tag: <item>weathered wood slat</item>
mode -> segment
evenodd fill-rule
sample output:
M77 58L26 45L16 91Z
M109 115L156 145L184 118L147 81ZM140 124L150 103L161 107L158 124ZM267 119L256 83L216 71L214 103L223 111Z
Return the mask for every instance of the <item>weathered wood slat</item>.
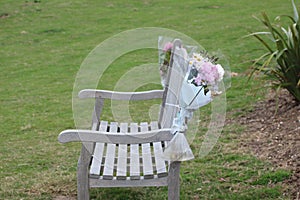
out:
M91 162L90 171L90 175L95 175L99 176L100 174L101 167L103 155L104 149L104 143L96 143L94 150L92 164ZM107 121L101 121L100 123L99 130L104 131L106 131L108 123Z
M163 95L163 90L155 90L140 92L120 92L105 90L86 89L80 91L79 96L81 98L98 98L116 100L132 100L130 101L139 100L160 99L161 99Z
M127 172L127 144L119 144L118 149L118 154L117 171L117 179L120 180L126 180ZM126 123L121 123L120 126L120 132L123 133L127 133L128 131L128 124Z
M173 52L171 56L170 65L168 69L168 73L167 80L164 93L163 102L161 107L160 114L159 122L160 128L169 128L172 126L173 120L178 110L179 109L175 106L178 105L181 87L185 74L182 70L180 63L176 62L183 58L182 52L184 52L179 48L181 45L181 41L179 40L175 40L173 46Z
M107 145L107 149L105 159L103 174L103 179L112 180L113 178L114 168L115 152L116 148L116 144L112 144L110 143L108 144ZM117 133L117 131L118 127L116 122L111 122L110 124L110 128L109 132L112 133Z
M140 166L139 145L137 144L131 144L130 147L130 179L133 180L139 180L140 178ZM137 133L138 131L138 124L136 123L131 123L130 126L130 130L131 134L133 133Z
M163 142L157 142L153 143L153 148L155 159L156 169L158 177L164 177L168 175L166 166L165 161L162 157L163 152L162 143ZM151 122L151 129L153 130L157 130L158 128L158 123L156 122Z
M167 129L161 129L154 131L148 131L134 134L122 133L109 133L101 131L83 130L75 130L77 129L70 130L66 130L61 132L58 139L62 143L73 142L77 141L78 142L100 142L105 143L126 144L149 143L154 142L172 140L173 136L170 132L170 128L165 128Z
M146 144L142 144L142 149L143 167L143 172L145 179L150 179L154 177L153 170L152 158L151 149L150 143L144 143ZM144 131L148 131L148 123L144 123L146 122L140 124L142 133Z
M98 187L100 186L104 188L109 187L139 187L154 186L158 187L159 186L167 186L167 183L168 177L165 177L159 178L155 175L153 179L145 179L142 176L140 180L133 180L129 177L126 178L126 180L117 180L117 178L115 177L111 180L109 181L101 179L101 177L99 178L91 178L90 181L90 186L91 188Z

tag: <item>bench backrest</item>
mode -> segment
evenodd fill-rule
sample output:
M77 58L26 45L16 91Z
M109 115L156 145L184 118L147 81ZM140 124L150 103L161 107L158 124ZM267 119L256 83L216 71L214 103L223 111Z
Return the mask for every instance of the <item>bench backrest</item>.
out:
M168 68L166 83L165 85L162 105L161 106L159 120L159 124L160 128L171 128L174 119L179 109L178 105L179 103L179 98L182 82L186 73L185 68L185 63L186 61L184 57L184 51L182 47L182 41L176 38L173 42L173 46L170 60L170 64Z

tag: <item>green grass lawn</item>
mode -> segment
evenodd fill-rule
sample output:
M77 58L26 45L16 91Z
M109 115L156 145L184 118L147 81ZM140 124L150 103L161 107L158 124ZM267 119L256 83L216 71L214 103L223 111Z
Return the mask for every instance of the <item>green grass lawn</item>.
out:
M251 15L259 16L261 11L266 11L271 17L292 12L290 0L272 0L268 1L252 0L179 1L125 0L104 1L56 0L8 0L0 2L0 128L1 132L0 149L0 199L51 199L59 195L73 197L76 193L76 165L81 144L60 145L57 140L58 132L68 128L74 128L72 109L72 92L76 74L83 60L94 47L109 37L126 30L142 27L163 27L184 33L203 45L209 51L220 49L226 54L230 61L232 70L240 75L232 78L232 88L227 92L228 116L236 117L248 111L256 101L262 98L265 90L261 89L262 81L256 80L247 84L250 61L260 54L260 44L252 38L242 38L250 32L261 30L261 26ZM285 187L281 182L289 176L289 171L273 168L271 164L234 150L244 127L234 124L226 126L222 136L212 152L204 158L184 163L181 172L181 199L290 199L282 193ZM167 188L133 188L129 189L106 189L92 190L92 199L165 199L167 195ZM148 51L132 53L118 62L113 63L114 68L122 64L129 67L147 61L157 62L156 52ZM112 89L114 85L114 79L107 79L102 87ZM198 150L202 138L198 137L199 143L193 143L193 148ZM108 71L106 75L110 77L117 71Z

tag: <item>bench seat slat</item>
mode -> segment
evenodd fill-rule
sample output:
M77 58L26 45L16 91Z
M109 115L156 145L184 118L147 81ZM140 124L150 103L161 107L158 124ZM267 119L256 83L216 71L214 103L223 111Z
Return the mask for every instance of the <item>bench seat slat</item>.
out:
M108 145L107 143L107 148L105 160L104 167L103 175L103 179L112 180L113 178L114 168L115 152L116 148L116 144L113 144L109 143ZM109 132L112 133L117 133L117 131L118 127L116 122L111 122L110 124L110 128Z
M162 142L156 142L154 143L153 144L153 148L155 160L156 168L157 173L158 177L164 177L168 175L165 161L162 157L163 153ZM157 130L158 128L158 123L156 122L151 122L151 129L153 130Z
M142 144L142 150L143 168L143 174L145 178L146 179L150 179L154 178L153 170L152 157L151 152L151 148L150 143L144 143L146 144ZM141 128L141 131L148 131L148 123L144 122L140 124Z
M90 169L90 174L93 175L100 175L100 173L102 161L104 150L104 143L96 143L93 155L93 158ZM101 121L99 128L99 130L104 131L108 128L107 127L108 122L106 121Z
M117 173L117 179L120 180L126 180L127 172L127 145L125 144L119 144L118 149ZM120 126L120 132L122 133L126 133L128 130L128 124L126 123L121 123Z
M139 145L137 144L131 144L130 147L130 179L133 180L139 180L140 178L140 162L139 149ZM131 123L130 126L130 132L133 133L137 133L138 131L138 124L136 123Z

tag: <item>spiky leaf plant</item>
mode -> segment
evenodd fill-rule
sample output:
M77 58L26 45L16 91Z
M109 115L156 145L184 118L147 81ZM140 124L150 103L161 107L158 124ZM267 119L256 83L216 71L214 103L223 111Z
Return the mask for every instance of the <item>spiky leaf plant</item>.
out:
M278 89L281 88L286 88L295 98L300 103L300 28L299 15L297 9L295 5L294 0L292 0L292 4L294 12L294 16L286 15L281 15L276 17L275 21L277 21L283 17L287 17L291 22L286 29L278 23L272 24L268 17L266 13L262 12L262 19L258 19L267 29L267 31L261 32L256 32L249 35L253 36L258 39L267 50L268 51L256 60L254 69L252 74L257 71L262 72L269 77L272 81L272 86ZM271 62L274 58L277 64L272 66ZM267 40L272 39L269 41Z

